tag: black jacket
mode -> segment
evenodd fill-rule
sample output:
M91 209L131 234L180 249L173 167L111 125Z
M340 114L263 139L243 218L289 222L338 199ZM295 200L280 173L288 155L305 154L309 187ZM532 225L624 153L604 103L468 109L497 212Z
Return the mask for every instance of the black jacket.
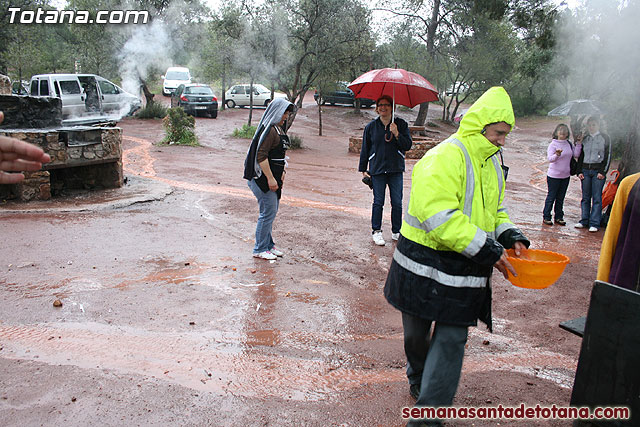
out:
M372 121L365 127L363 134L363 138L358 171L363 172L368 171L370 175L376 175L386 173L391 173L404 172L405 168L405 152L412 148L412 142L407 122L400 118L396 117L394 121L398 127L399 137L395 138L389 131L385 131L385 127L379 118ZM392 138L388 143L385 139L385 132L387 138Z

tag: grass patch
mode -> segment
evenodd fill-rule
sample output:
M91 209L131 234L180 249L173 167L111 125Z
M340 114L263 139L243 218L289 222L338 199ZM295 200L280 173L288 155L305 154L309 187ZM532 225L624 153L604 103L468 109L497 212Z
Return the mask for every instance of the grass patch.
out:
M237 128L233 130L232 136L238 138L248 139L252 139L256 131L256 126L250 126L246 124L241 128Z
M302 148L303 139L299 136L294 134L290 134L292 135L289 135L290 144L290 148L293 149L298 149Z
M167 114L167 108L161 104L157 102L153 102L148 104L143 108L136 113L134 117L141 119L145 119L164 118Z
M194 131L195 127L195 121L194 117L190 116L185 113L184 109L180 107L175 108L169 108L168 113L163 120L163 125L166 132L166 136L162 142L168 144L173 144L195 146L200 146Z

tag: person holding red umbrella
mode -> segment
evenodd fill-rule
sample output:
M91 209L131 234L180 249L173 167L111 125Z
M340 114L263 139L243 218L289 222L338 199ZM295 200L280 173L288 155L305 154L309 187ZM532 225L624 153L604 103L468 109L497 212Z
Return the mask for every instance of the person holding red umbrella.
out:
M365 127L363 134L363 139L358 170L363 174L365 180L370 177L373 191L373 199L371 220L372 230L372 239L376 245L385 246L385 241L381 232L383 210L386 188L389 188L391 203L392 240L398 240L402 221L403 174L405 169L405 152L411 148L412 142L407 121L397 117L393 118L393 99L387 95L382 95L376 102L376 113L380 116Z

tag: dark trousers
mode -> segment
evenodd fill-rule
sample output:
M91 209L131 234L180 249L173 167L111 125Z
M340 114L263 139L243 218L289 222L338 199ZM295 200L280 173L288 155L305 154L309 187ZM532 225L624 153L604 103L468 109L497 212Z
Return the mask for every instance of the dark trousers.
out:
M391 200L391 213L392 233L399 233L402 223L402 207L403 185L403 172L396 173L385 173L371 176L373 188L373 199L371 223L373 231L381 229L386 187L388 186Z
M410 384L421 384L420 394L416 402L416 407L436 407L451 406L457 389L460 378L465 346L468 334L468 327L450 325L429 321L407 314L403 313L404 344L407 361L407 375ZM438 425L438 420L430 420L427 425ZM418 425L422 422L412 421L407 425ZM433 334L431 334L432 323L434 323Z
M570 178L554 178L547 176L548 193L545 202L543 213L543 219L547 220L551 220L551 210L555 202L554 215L554 220L560 220L564 219L564 214L563 209L564 201L570 180Z

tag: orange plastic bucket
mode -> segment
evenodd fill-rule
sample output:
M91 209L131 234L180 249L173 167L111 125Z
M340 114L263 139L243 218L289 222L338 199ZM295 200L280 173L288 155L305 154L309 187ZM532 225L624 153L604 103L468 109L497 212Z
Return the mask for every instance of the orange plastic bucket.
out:
M513 249L508 249L507 254L508 260L517 272L517 278L508 271L508 279L513 285L524 288L537 289L542 289L548 287L557 281L570 261L568 257L562 254L550 251L531 249L527 250L524 258L517 258Z

